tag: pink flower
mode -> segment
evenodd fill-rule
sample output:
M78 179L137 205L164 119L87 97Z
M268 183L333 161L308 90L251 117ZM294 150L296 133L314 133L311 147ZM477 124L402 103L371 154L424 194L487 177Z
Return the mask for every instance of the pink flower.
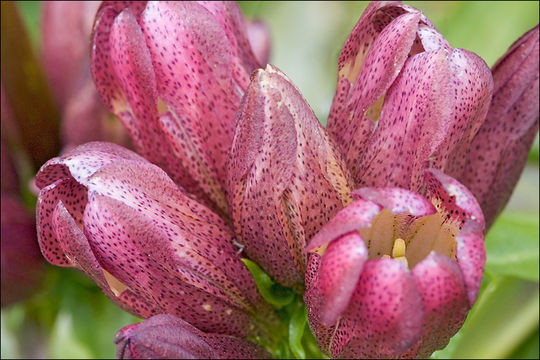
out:
M433 351L443 348L462 325L478 294L485 262L484 237L484 219L480 208L471 193L460 183L436 170L430 170L425 173L429 200L413 192L398 188L362 188L354 192L355 201L330 220L311 241L306 249L312 252L307 269L305 298L308 308L310 324L318 339L321 349L333 357L354 358L428 357Z

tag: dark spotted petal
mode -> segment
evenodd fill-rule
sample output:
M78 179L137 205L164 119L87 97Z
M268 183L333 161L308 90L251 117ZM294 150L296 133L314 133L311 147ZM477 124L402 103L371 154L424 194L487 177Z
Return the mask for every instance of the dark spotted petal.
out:
M523 169L531 145L538 132L539 124L539 29L538 24L514 43L507 52L492 68L494 82L493 97L486 119L470 146L466 168L459 180L470 189L480 204L485 215L487 228L491 226L495 218L504 207L509 199Z
M264 349L248 341L229 336L203 332L190 324L172 315L159 314L140 323L127 326L118 331L114 340L117 345L117 359L126 359L151 358L158 359L195 359L266 358L270 356Z
M373 219L379 214L382 209L380 206L371 201L366 201L361 199L357 199L336 214L330 221L326 223L312 239L306 248L306 251L312 251L329 243L343 235L349 232L360 228L369 227Z
M306 243L349 199L348 177L343 171L342 162L319 122L297 89L283 73L269 65L266 70L258 70L254 75L238 113L235 136L228 162L229 189L233 221L238 239L245 247L246 254L255 261L277 281L285 286L294 287L302 284L306 260L304 250Z
M345 235L329 244L322 259L322 263L320 268L319 283L322 298L321 319L322 323L328 326L335 324L338 318L347 307L355 288L359 278L364 264L368 256L368 252L363 240L357 232L352 232Z
M483 229L476 221L468 220L464 225L456 238L457 244L457 251L456 258L464 279L470 306L474 304L480 288L486 260L486 256L484 240L484 234Z
M412 271L416 285L421 294L424 313L424 325L421 340L414 346L415 358L427 358L436 350L444 348L448 343L450 339L461 327L468 313L470 306L466 292L463 276L457 264L444 255L432 252L429 256L416 265Z
M121 286L118 280L104 270L98 262L85 235L61 201L59 201L54 211L52 220L54 232L66 257L70 262L72 266L78 268L95 281L105 294L123 309L133 314L144 318L149 317L158 312L153 306L127 288Z
M484 60L474 53L461 49L454 49L449 60L451 83L453 94L452 102L453 106L452 115L440 130L446 133L446 139L441 144L431 160L430 165L457 179L461 177L465 168L468 150L471 142L483 123L491 100L493 85L491 72Z
M445 212L447 217L463 225L469 219L476 221L483 229L485 223L482 211L477 201L471 192L462 184L453 178L435 169L427 169L424 175L428 193L432 201L437 207Z
M399 75L386 94L377 128L368 142L367 149L360 163L356 179L361 185L377 187L385 186L406 188L415 191L421 187L423 180L423 172L429 163L429 159L445 138L448 128L450 114L453 105L450 81L449 54L445 49L418 54L408 59Z
M407 213L414 216L419 217L432 214L436 211L432 204L420 195L404 189L398 188L363 188L353 191L353 196L375 203L395 214Z
M389 358L399 356L417 342L421 336L424 317L424 311L422 311L422 299L413 277L404 264L392 259L374 259L366 262L351 301L344 318L355 324L348 343L341 353L332 353L332 357L349 358Z

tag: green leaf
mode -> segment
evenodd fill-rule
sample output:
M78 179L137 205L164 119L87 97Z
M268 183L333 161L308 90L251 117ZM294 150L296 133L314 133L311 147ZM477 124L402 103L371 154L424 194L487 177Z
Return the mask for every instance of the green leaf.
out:
M539 281L539 229L538 214L526 214L504 213L497 220L487 235L486 240L486 251L487 255L486 268L486 272L493 276L509 275L537 282Z
M257 264L250 260L242 257L242 260L254 278L256 285L262 297L276 308L279 309L284 306L289 304L294 300L295 296L294 292L290 289L279 285L274 282Z
M305 305L301 302L299 302L293 312L289 324L289 345L294 355L297 359L305 359L305 352L302 343L302 339L304 334L304 330L307 322L307 309Z
M531 332L538 327L539 319L539 283L512 277L501 277L491 281L475 305L462 329L451 358L507 358L522 343L526 340Z

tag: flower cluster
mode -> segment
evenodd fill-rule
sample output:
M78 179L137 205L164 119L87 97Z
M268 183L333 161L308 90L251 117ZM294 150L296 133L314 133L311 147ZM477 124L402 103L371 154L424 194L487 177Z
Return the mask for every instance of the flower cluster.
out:
M97 11L92 38L91 71L103 103L125 126L138 153L110 143L92 141L47 162L35 177L40 190L37 213L39 243L43 254L51 264L81 268L119 307L149 320L124 328L117 335L118 357L265 357L269 354L250 341L270 336L278 319L271 306L264 301L241 257L254 261L279 284L290 288L306 301L310 326L322 351L333 357L425 357L444 346L462 325L478 294L485 262L484 235L513 190L538 126L538 26L519 39L491 70L474 52L452 48L422 12L399 2L371 2L344 45L338 61L338 83L327 127L323 127L293 82L274 65L266 65L268 36L256 23L247 26L236 3L227 2L104 2Z

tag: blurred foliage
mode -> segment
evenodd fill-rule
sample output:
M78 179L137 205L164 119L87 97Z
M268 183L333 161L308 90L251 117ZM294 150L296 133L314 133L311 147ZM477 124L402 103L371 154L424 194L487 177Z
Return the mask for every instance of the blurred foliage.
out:
M538 295L539 238L538 205L538 136L529 156L528 182L532 178L532 189L518 184L516 194L527 199L529 204L509 205L514 210L503 212L486 238L487 261L486 274L478 300L462 328L445 349L434 353L435 358L539 358ZM2 309L1 328L1 357L94 358L112 358L115 352L113 337L119 328L139 320L121 310L102 294L95 284L80 272L72 269L50 267L43 288L27 301ZM287 73L302 92L321 121L325 122L333 96L337 74L336 64L340 49L367 3L363 2L243 2L239 5L247 16L263 18L269 25L272 35L271 62ZM491 66L521 34L538 23L539 2L463 2L450 1L446 2L405 2L424 11L452 45L476 52ZM272 300L283 322L288 324L279 356L316 358L322 356L305 320L305 308L296 296L277 286L262 272L255 275L264 297ZM40 6L39 2L18 2L34 48L39 49L39 26ZM250 265L250 270L257 274L257 269Z

